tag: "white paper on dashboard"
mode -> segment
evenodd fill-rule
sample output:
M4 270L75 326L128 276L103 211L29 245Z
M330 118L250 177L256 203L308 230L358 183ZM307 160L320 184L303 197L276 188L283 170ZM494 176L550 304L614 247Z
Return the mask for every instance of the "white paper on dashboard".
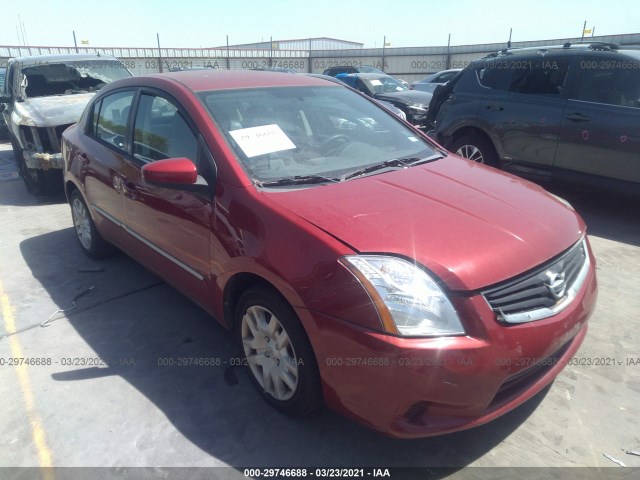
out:
M295 149L296 147L293 143L277 124L265 125L235 130L229 132L232 137L237 143L245 154L249 158L265 154L286 150Z
M372 85L378 86L383 84L382 83L380 80L374 79L370 81Z

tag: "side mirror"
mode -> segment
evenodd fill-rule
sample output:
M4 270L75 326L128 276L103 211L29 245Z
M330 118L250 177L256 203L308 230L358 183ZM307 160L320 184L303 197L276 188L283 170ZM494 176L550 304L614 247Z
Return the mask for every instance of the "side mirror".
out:
M194 184L197 180L197 171L196 167L192 161L186 158L172 158L161 160L146 164L142 168L143 179L148 183L163 184L186 185Z
M197 193L209 193L210 188L206 180L198 174L195 164L187 158L170 158L146 164L142 167L142 176L144 181L148 183L167 188L180 189Z

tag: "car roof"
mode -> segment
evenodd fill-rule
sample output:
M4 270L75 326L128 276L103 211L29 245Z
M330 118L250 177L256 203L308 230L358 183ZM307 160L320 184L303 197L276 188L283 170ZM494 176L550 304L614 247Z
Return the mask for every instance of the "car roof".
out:
M108 86L130 86L145 85L145 79L152 79L176 82L194 92L217 90L290 86L339 86L322 79L305 75L295 75L287 73L268 71L244 70L193 70L149 75L145 76L131 77L114 82Z
M39 65L47 63L77 61L109 60L117 60L116 58L110 55L96 54L62 54L60 55L43 55L19 57L12 58L10 61L14 62L18 62L26 66L35 65Z
M512 56L537 55L541 57L545 55L574 56L578 54L583 55L587 55L600 56L604 54L611 55L625 55L640 59L640 50L634 49L623 48L616 44L601 42L567 42L566 44L517 48L508 48L488 55L483 59L502 58Z
M455 69L451 69L439 71L429 75L421 80L414 82L415 83L433 83L432 79L437 77L443 74L457 72L459 72L463 70L459 68Z
M390 77L390 75L379 73L354 73L350 74L346 74L350 77L354 77L368 79L376 79L386 77Z

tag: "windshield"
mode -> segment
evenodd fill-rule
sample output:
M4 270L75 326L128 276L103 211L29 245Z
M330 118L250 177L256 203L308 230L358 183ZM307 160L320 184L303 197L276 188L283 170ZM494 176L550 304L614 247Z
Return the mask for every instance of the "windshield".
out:
M94 60L88 60L61 62L44 62L40 64L22 69L22 89L26 98L95 92L105 85L115 80L131 76L123 64L115 60L98 59Z
M394 78L390 76L381 76L378 78L361 78L368 84L370 89L376 94L405 91L410 89L407 86Z
M342 87L273 87L269 88L200 92L198 95L222 131L247 174L258 184L273 184L286 179L299 180L299 183L316 183L342 181L353 176L353 172L375 165L384 165L396 159L410 159L411 163L424 159L431 159L437 152L419 134L402 124L396 117L360 95Z

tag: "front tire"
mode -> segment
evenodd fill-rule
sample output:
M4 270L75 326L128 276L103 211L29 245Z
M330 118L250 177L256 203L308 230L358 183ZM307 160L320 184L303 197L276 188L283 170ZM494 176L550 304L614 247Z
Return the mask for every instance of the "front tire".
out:
M97 229L84 200L78 190L74 190L71 194L70 199L70 203L75 233L80 245L84 253L91 258L102 258L108 255L112 252L112 246L102 238Z
M18 171L29 193L36 196L60 194L63 190L62 170L56 169L46 170L29 168L24 160L23 149L20 148L15 140L12 140L12 146Z
M322 393L319 373L314 353L306 334L297 316L290 306L272 289L261 287L248 289L241 297L236 310L235 321L236 332L251 378L265 399L279 410L289 415L300 416L309 414L322 406Z
M470 134L472 135L463 135L453 140L450 144L448 149L457 155L472 161L495 167L498 167L498 157L492 144L486 137Z

